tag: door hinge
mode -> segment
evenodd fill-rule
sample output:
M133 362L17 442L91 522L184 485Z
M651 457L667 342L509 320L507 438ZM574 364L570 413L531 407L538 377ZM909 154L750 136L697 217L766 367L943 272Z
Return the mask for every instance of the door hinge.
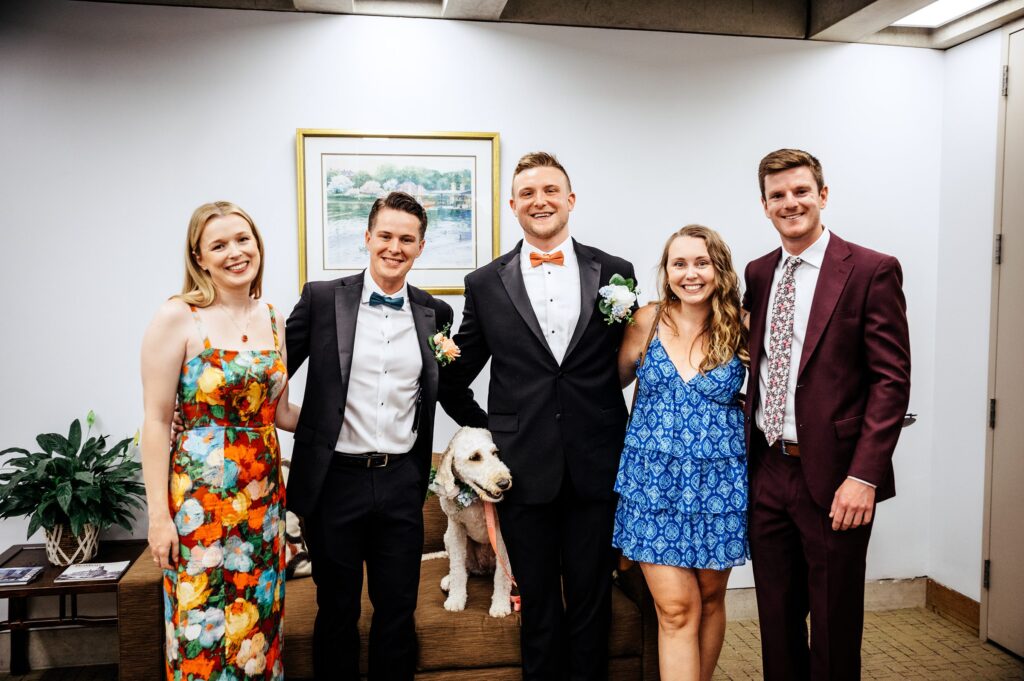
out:
M996 420L996 398L991 398L989 402L989 407L988 424L990 429L994 429Z
M1002 234L995 234L994 253L994 262L996 265L1000 265L1002 260Z
M1008 75L1009 65L1002 65L1002 74L1001 95L1005 97L1008 95Z
M984 561L983 574L983 588L988 589L990 588L990 582L991 562L988 558Z

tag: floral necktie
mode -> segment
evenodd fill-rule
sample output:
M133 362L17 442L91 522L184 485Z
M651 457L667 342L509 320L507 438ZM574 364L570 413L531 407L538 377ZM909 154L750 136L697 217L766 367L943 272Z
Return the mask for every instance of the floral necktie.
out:
M791 256L786 259L782 275L777 285L770 323L771 323L768 356L768 378L767 393L764 399L764 434L769 445L774 444L782 435L791 358L794 320L795 288L795 270L803 262L801 258Z

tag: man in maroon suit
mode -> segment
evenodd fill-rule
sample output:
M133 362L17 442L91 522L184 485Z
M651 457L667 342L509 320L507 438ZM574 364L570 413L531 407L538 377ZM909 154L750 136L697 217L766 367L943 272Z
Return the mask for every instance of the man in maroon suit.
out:
M759 180L764 211L781 237L782 246L746 266L744 308L750 315L750 376L746 413L751 489L749 534L762 640L764 679L772 681L859 679L866 555L875 504L895 495L892 459L909 399L910 348L900 265L895 258L848 242L823 227L820 214L829 197L819 161L807 152L783 148L768 155L759 164ZM811 617L811 638L808 646L806 614Z

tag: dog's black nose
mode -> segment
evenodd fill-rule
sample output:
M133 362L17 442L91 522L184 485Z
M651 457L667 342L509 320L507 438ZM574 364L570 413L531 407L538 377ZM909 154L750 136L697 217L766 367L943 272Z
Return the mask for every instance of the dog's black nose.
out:
M511 486L511 481L508 477L497 481L497 485L499 489L503 491L508 490Z

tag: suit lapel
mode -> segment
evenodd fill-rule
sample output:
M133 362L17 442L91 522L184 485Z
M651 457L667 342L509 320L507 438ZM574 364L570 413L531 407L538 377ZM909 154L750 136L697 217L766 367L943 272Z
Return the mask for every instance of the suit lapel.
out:
M798 372L799 377L820 340L853 268L852 264L846 261L850 254L848 246L833 233L825 253L813 298L800 360Z
M436 333L436 319L435 310L430 307L414 301L414 288L409 286L410 307L412 312L419 345L423 362L420 381L421 391L426 390L426 397L430 398L434 394L438 379L438 367L436 359L430 350L428 339Z
M347 387L350 375L356 328L362 289L362 273L357 279L349 278L335 289L335 316L342 386Z
M534 335L553 358L550 348L542 331L526 290L519 260L522 242L507 256L497 272L516 310L530 329Z
M751 301L750 352L750 364L752 376L756 376L761 358L765 351L764 345L764 336L769 312L768 307L770 299L774 269L781 254L781 248L774 251L761 261L758 267L753 273L755 280L759 285L754 289L758 292L757 298Z
M563 362L568 358L582 337L590 321L597 304L598 292L600 284L601 265L588 248L579 244L573 238L573 243L579 268L581 299L581 305L578 321L566 350Z

